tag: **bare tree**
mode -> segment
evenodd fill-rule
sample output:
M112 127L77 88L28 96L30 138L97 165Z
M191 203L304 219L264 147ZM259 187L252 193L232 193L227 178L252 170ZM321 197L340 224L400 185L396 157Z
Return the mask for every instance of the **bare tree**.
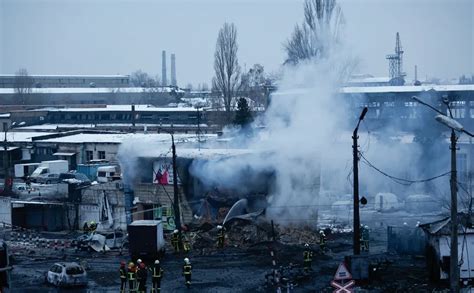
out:
M33 84L34 86L34 80L30 75L29 77L28 72L25 68L21 68L16 72L14 82L14 89L17 96L20 101L20 104L24 105L28 103L28 97L30 93L31 95Z
M237 38L237 30L234 24L225 23L219 32L216 45L214 65L215 75L213 79L213 88L221 93L223 100L227 118L227 122L231 122L231 106L236 93L240 85L239 78L240 80L240 67L238 63L237 53L238 49Z
M344 25L344 17L341 9L335 0L305 0L304 7L304 22L300 25L296 25L293 33L285 45L285 49L287 53L287 58L285 63L296 64L303 60L315 58L320 59L325 58L331 50L331 47L339 42L342 28Z
M251 108L252 106L257 107L264 106L266 103L266 87L271 81L266 78L263 65L258 64L254 64L252 68L250 68L248 72L241 74L241 86L240 91L248 98L253 101L253 105L249 105Z
M130 80L133 86L136 87L145 87L143 88L150 87L156 87L160 85L160 77L157 75L153 77L147 73L141 70L137 70L131 74Z

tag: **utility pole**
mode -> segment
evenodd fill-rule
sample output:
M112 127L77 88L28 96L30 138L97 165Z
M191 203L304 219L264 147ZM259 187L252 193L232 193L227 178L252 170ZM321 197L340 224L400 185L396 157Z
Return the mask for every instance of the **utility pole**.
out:
M359 203L359 189L358 166L359 157L358 150L358 130L360 123L364 118L369 108L364 107L359 118L356 128L354 130L352 138L353 138L353 255L360 255L360 226Z
M4 177L4 183L3 192L1 192L5 195L9 195L9 194L11 190L9 182L9 161L8 150L7 133L7 129L5 129L5 133L3 145L4 150L3 153L3 157Z
M172 132L170 132L170 133L172 140L172 156L173 172L173 176L174 198L174 206L175 222L176 228L178 231L179 241L181 241L181 223L180 214L179 199L178 192L179 194L178 185L177 171L176 154L176 149L174 140L174 136Z
M450 180L451 198L451 233L450 272L450 284L451 292L459 292L459 278L458 255L458 228L457 205L457 179L456 156L456 137L455 130L451 127L451 176Z
M457 121L453 119L453 115L449 106L449 99L446 97L443 101L447 107L450 115L450 117L447 116L442 112L430 105L422 101L418 97L414 96L412 98L419 103L428 107L439 114L434 118L439 122L445 125L451 129L450 145L451 151L451 175L450 180L451 202L451 232L450 255L450 292L459 293L459 275L458 252L458 226L457 203L457 182L456 145L457 139L455 131L462 132L474 138L474 135L468 131L464 129L462 125Z
M199 106L196 107L197 111L197 132L198 144L198 148L200 151L201 135L200 137L201 132L200 127L200 117Z

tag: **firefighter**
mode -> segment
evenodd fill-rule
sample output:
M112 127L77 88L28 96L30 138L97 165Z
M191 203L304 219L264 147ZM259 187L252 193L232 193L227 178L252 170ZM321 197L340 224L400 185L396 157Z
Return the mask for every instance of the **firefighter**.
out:
M312 270L312 261L313 253L311 249L310 248L308 243L307 243L303 246L305 246L305 249L303 253L304 262L303 263L303 267L305 272L310 272L308 271Z
M121 261L119 270L120 276L121 285L120 286L120 293L124 293L126 292L127 274L126 265L125 261Z
M323 252L327 251L326 250L326 244L327 238L323 230L320 230L319 235L319 242L320 250Z
M84 221L83 230L85 234L89 233L90 229L88 224L87 221L85 223Z
M175 253L179 253L179 232L176 228L173 232L171 239L171 243L174 249Z
M188 238L184 235L183 234L182 240L183 246L183 250L186 254L190 252L191 248L190 242L189 242Z
M183 274L185 278L185 284L187 288L190 288L191 284L191 280L192 268L190 261L188 258L185 258L184 261L183 270Z
M157 293L161 292L161 280L164 272L160 265L160 264L159 260L155 260L153 267L150 270L152 274L152 288L151 292L153 293Z
M217 240L217 244L218 248L224 248L225 240L225 229L220 225L217 226L218 231Z
M96 231L97 227L97 223L95 221L91 221L89 225L89 232L94 233Z
M130 262L128 266L128 272L129 292L137 292L136 275L136 268L134 263L132 262Z
M366 226L361 226L361 243L362 249L360 250L368 252L369 250L369 228L366 224Z
M147 292L146 288L147 278L147 270L145 264L146 263L140 262L139 267L139 269L137 273L138 287L138 293L145 293Z

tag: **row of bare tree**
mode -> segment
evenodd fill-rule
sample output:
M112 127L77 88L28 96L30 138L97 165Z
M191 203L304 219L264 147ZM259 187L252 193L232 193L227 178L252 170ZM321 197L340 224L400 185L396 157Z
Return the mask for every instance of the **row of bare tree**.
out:
M239 64L237 54L238 50L237 29L233 23L224 23L218 34L214 58L214 67L215 75L212 82L213 90L221 94L225 111L228 113L227 118L228 123L232 118L231 112L238 96L244 96L265 107L268 97L267 87L275 81L265 75L263 66L256 64L246 73L241 74L241 68ZM284 47L287 54L284 64L295 65L305 60L315 60L327 58L328 54L339 42L342 28L344 24L344 17L341 9L335 0L306 0L304 4L304 22L300 25L296 25L294 31Z

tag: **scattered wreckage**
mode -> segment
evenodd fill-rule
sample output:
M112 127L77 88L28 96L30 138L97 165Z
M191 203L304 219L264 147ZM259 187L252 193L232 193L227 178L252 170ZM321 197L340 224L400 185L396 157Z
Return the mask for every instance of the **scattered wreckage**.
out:
M105 252L111 249L118 249L122 250L127 247L128 243L128 236L120 230L115 231L107 232L100 232L89 233L81 235L75 240L73 244L76 248L76 250L82 251L86 251Z

